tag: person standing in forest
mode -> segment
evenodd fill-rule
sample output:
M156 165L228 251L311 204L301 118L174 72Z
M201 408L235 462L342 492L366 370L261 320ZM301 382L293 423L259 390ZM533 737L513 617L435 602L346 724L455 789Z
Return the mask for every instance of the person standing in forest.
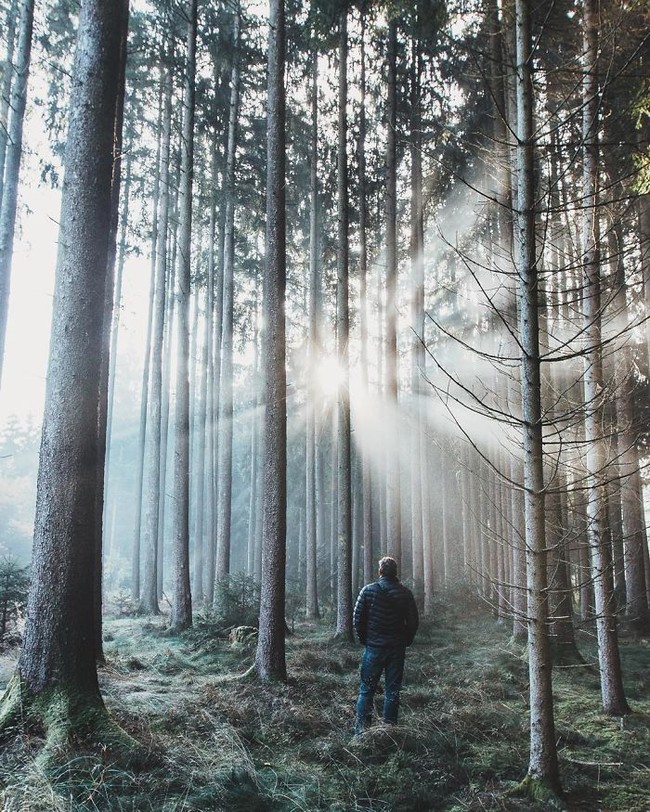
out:
M382 672L385 674L385 690L383 708L383 722L389 724L396 724L398 715L400 692L403 677L406 648L413 642L419 623L418 611L412 592L399 581L397 563L392 557L383 557L379 562L379 579L363 587L356 601L353 617L354 627L359 640L365 647L360 669L360 685L356 708L355 734L360 734L371 723L374 697Z

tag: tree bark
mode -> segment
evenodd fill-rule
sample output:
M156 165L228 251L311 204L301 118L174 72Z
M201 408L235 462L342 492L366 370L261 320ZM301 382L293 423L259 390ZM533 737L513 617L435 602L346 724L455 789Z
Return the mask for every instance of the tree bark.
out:
M366 81L365 14L362 8L361 13L360 56L360 93L358 151L359 197L359 300L360 359L362 396L368 396L368 279L367 190L366 167L366 143L367 131L366 108ZM372 507L373 487L373 477L366 449L360 448L362 485L363 515L362 544L363 548L363 581L368 584L373 578L375 570L375 556L373 532L373 511Z
M624 692L619 654L611 556L606 537L606 512L605 477L606 455L602 432L603 388L604 382L602 365L600 271L598 215L598 126L599 91L597 73L598 24L596 0L583 0L583 186L582 261L584 280L583 306L585 351L583 385L584 389L587 486L587 527L596 614L596 624L603 708L607 714L622 715L630 712Z
M220 430L218 467L219 487L218 495L216 577L221 580L230 574L231 541L233 422L233 341L234 295L235 225L235 168L239 106L240 64L239 48L240 30L240 10L238 2L234 8L233 49L233 60L231 69L228 135L224 184L225 212L224 231L222 329L221 344L221 368L219 398L219 422Z
M2 380L2 375L5 347L11 273L22 151L23 129L31 55L34 9L34 0L21 0L18 39L12 83L9 122L3 184L2 203L0 210L0 387Z
M168 235L170 207L170 163L172 100L173 82L170 52L165 67L163 129L160 169L160 194L158 214L158 233L155 249L155 263L156 267L153 306L153 324L150 367L151 375L148 402L147 430L145 437L143 508L142 548L144 561L142 590L140 596L142 609L149 614L159 614L157 582L159 522L161 495L161 473L160 469L162 422L162 371L167 289Z
M319 357L320 297L320 286L318 254L319 234L318 209L319 204L318 163L318 53L314 50L311 55L312 64L311 75L312 84L311 93L310 175L309 297L309 368L314 371ZM317 494L316 457L317 453L316 432L316 399L312 393L307 405L306 432L306 612L306 618L314 619L320 616L318 593L318 544L319 540L317 514Z
M337 614L336 632L338 636L353 641L352 614L352 506L350 408L349 377L349 233L347 162L347 67L348 53L347 30L347 9L340 15L339 48L339 58L337 192L338 235L337 240L337 291L336 295L338 363L341 380L338 393L337 446L338 509L337 516Z
M190 585L189 537L190 491L190 383L189 379L190 339L191 254L192 242L192 197L194 161L195 77L196 68L197 0L188 0L186 11L188 23L184 83L182 157L179 195L180 221L178 240L177 301L177 315L178 321L176 379L174 472L173 481L173 522L171 627L178 630L188 628L192 622L192 605Z
M6 12L6 47L5 64L0 101L0 211L2 205L8 136L9 124L9 116L13 75L14 48L16 43L16 23L18 19L18 0L13 0Z
M147 328L141 389L136 484L136 505L131 550L132 555L131 568L131 598L135 605L140 602L140 573L142 541L142 512L144 497L143 489L144 481L145 457L149 388L150 366L152 351L152 335L157 261L158 217L160 201L160 179L162 146L163 84L161 76L158 98L158 108L157 145L152 202L151 265L148 305Z
M115 308L116 280L116 258L120 205L124 110L129 10L127 0L121 0L116 5L115 14L120 18L119 81L114 117L113 134L111 191L105 298L102 322L100 372L97 417L97 438L98 456L102 463L97 470L95 545L96 551L94 578L95 582L95 650L97 662L104 661L102 632L103 596L103 564L102 555L104 539L104 501L108 463L109 399L109 393L112 353L115 349L111 342L112 336L113 315L120 307ZM119 288L121 291L121 267L119 273ZM123 198L128 205L128 192Z
M426 354L424 340L424 227L422 193L421 82L422 60L419 39L414 36L411 57L411 126L410 140L411 162L411 218L410 254L412 283L412 305L411 388L413 403L414 428L411 455L411 508L412 536L412 567L414 591L417 599L422 600L424 590L423 579L423 498L427 498L422 492L422 462L420 458L420 450L425 432L425 419L421 401L423 394L421 384Z
M286 681L285 630L286 514L286 470L287 448L286 425L285 312L286 263L285 158L285 26L284 0L271 0L269 14L267 124L267 199L266 264L264 277L263 306L264 320L265 418L263 546L259 633L255 664L256 673L264 681L275 680Z
M541 393L538 311L538 276L535 237L535 194L533 124L532 45L530 29L530 9L527 0L515 0L516 28L516 120L517 194L515 216L515 264L518 282L518 313L521 350L521 372L525 505L530 715L530 757L527 780L532 783L540 783L555 793L561 793L555 736L551 673L551 661L547 623L547 581Z
M98 549L93 543L99 506L97 473L104 463L97 427L104 313L109 265L114 131L120 82L120 47L123 17L101 0L86 0L81 9L73 73L62 197L49 361L38 479L31 586L25 636L15 680L5 694L0 713L0 727L22 718L28 702L47 730L48 746L67 743L82 723L95 732L100 725L106 733L107 715L98 689L95 635L95 579L88 576L94 572Z
M397 295L398 269L397 242L397 165L396 142L397 96L397 20L391 19L388 26L387 131L386 188L386 367L385 376L387 397L396 414L398 400ZM397 560L400 571L402 550L400 464L398 455L388 458L386 506L387 532L387 544L389 552Z

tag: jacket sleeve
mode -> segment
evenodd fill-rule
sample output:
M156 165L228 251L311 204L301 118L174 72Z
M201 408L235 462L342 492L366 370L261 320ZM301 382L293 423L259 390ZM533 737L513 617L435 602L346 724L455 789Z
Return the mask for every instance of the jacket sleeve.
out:
M366 636L368 615L366 599L366 588L364 587L359 594L354 608L353 617L353 622L354 628L360 643L365 645L366 641Z
M419 625L419 618L417 606L413 595L409 590L408 597L406 619L406 645L410 646L413 641Z

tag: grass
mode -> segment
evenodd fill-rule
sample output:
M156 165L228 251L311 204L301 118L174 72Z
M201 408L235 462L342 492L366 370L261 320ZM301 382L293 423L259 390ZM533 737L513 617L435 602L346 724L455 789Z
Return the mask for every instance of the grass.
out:
M127 618L105 622L107 665L100 674L107 707L120 726L143 744L150 756L146 768L126 769L97 752L72 754L60 766L44 771L36 758L41 744L37 734L17 736L5 749L0 766L0 796L4 812L131 810L139 812L243 811L390 810L397 812L549 809L548 805L517 796L516 789L526 772L528 758L527 667L521 648L510 643L509 629L477 614L468 620L441 606L433 623L425 623L408 655L399 725L388 729L378 724L360 737L351 736L361 647L335 642L326 623L301 623L287 640L288 685L264 686L250 679L236 679L253 663L254 643L230 643L207 620L181 636L170 635L162 621ZM598 680L592 667L556 668L554 675L558 745L567 809L588 812L647 812L650 808L650 698L647 691L650 657L648 641L621 641L627 693L635 713L621 720L602 715ZM589 637L580 646L588 661L596 659Z

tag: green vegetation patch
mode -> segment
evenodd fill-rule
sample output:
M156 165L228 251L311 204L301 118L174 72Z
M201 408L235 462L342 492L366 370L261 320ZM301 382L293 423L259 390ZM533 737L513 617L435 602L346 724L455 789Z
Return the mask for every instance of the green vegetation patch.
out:
M462 619L453 605L446 614L440 607L435 623L426 622L408 654L399 725L387 727L379 721L383 695L378 691L375 722L362 736L352 736L361 647L336 640L326 623L296 624L296 633L287 639L288 684L261 685L248 673L256 647L231 640L213 619L203 619L197 628L179 635L170 634L162 620L151 624L140 618L122 618L107 622L106 667L101 670L102 691L111 716L149 754L149 762L137 770L121 762L118 755L79 744L55 769L43 770L37 757L43 742L38 733L16 736L0 765L0 785L5 810L142 810L146 812L230 810L293 812L372 810L458 812L470 810L549 810L549 802L521 794L521 784L528 767L528 676L525 652L510 640L509 629L485 618ZM590 639L580 641L587 665L554 669L556 728L566 809L581 812L646 812L650 807L650 700L642 690L650 670L650 650L644 641L622 640L622 657L633 714L622 719L607 718L600 710L600 691Z

